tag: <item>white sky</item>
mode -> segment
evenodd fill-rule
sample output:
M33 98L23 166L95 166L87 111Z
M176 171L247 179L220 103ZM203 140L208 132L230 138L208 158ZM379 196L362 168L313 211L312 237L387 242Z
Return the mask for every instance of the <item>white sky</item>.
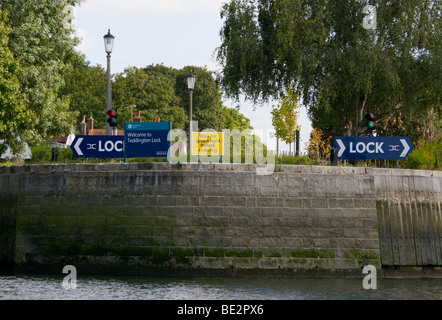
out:
M113 51L111 57L111 73L123 72L125 68L133 66L141 68L153 64L163 64L168 67L180 69L188 65L201 66L213 71L219 71L220 67L214 59L214 52L221 42L219 34L223 23L220 16L221 6L227 0L85 0L75 10L75 23L78 35L82 38L82 42L78 48L93 65L100 65L106 68L106 54L104 50L103 37L109 29L115 37ZM277 102L257 107L254 111L252 104L241 102L239 111L249 118L257 134L273 131L270 110ZM305 145L308 141L311 130L311 125L304 108L301 110L301 152L305 152ZM269 149L276 150L276 138L262 137ZM280 151L288 151L290 147L280 142ZM236 105L224 98L226 106L232 107ZM196 78L196 87L199 79Z

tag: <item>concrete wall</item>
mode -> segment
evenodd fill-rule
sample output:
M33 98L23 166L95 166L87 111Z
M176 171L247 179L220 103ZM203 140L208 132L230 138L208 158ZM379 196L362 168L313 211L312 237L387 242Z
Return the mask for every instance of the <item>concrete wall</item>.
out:
M257 175L254 165L204 164L171 165L167 163L133 164L84 164L2 167L0 171L1 230L8 230L5 243L1 242L1 258L6 264L13 260L17 271L59 272L66 263L75 265L79 273L124 273L149 275L164 274L227 275L231 276L252 275L330 275L361 276L361 265L397 265L397 261L409 266L409 261L395 260L396 251L388 249L386 232L402 225L401 221L386 215L384 203L391 204L394 192L385 198L390 186L386 181L410 181L410 175L415 175L438 186L431 195L431 201L426 189L422 189L419 199L427 199L435 209L429 213L437 226L432 239L441 239L440 225L441 177L420 177L418 171L393 171L359 168L301 166L281 166L272 175ZM387 239L397 238L394 232Z

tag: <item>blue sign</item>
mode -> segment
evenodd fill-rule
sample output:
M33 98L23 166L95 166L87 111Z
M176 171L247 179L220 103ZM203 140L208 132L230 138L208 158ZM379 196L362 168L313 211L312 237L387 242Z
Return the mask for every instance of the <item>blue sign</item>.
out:
M381 159L398 160L402 160L406 159L407 155L414 150L414 146L408 137L334 137L334 148L338 151L337 155L338 159L369 159L376 160Z
M80 158L124 158L124 148L123 143L124 139L123 136L99 136L77 135L71 145L71 148L73 152L75 157Z
M172 122L127 122L125 125L125 133L124 137L125 145L125 158L144 157L166 157L171 144L168 138L169 131L172 130Z

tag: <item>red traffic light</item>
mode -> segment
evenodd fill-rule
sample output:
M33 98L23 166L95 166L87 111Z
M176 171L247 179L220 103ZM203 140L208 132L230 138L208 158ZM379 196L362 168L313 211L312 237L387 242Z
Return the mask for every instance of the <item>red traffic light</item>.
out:
M107 121L109 123L110 127L116 127L117 125L117 111L115 109L111 109L107 111L108 118Z
M116 111L114 110L109 110L107 113L108 116L111 117L116 117Z

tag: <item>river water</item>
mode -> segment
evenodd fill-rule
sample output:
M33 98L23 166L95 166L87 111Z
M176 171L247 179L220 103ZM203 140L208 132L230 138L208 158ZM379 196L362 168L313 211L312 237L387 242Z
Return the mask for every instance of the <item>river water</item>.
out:
M184 278L124 277L78 277L75 288L65 289L62 284L65 275L61 274L59 276L33 275L22 275L0 276L0 300L7 300L442 300L442 278L389 279L383 278L376 280L376 289L363 289L363 279L331 278L220 278L216 277Z

